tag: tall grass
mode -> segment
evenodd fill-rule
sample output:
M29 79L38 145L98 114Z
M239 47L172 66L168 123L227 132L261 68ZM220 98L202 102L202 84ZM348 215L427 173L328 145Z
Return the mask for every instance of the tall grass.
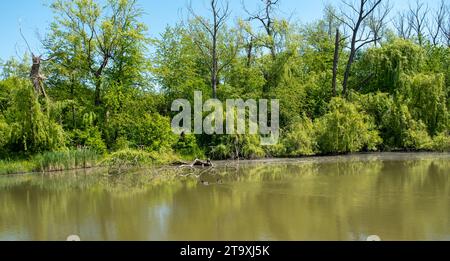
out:
M46 172L66 170L82 168L90 168L96 166L99 156L96 152L86 149L80 150L74 150L63 152L48 152L35 156L32 161L34 161L36 165L36 171L42 172Z
M33 172L35 168L35 164L32 163L34 162L28 161L10 161L0 160L0 175L17 174L19 174Z
M96 152L86 149L75 150L56 152L47 152L33 156L30 160L10 161L0 160L0 175L11 174L18 174L34 172L47 172L67 170L83 168L90 168L96 166L99 161L100 157Z
M107 166L109 174L121 174L130 170L137 169L148 166L153 165L160 165L169 164L180 160L180 157L171 151L161 152L149 152L141 150L126 149L110 154L102 163L102 165Z

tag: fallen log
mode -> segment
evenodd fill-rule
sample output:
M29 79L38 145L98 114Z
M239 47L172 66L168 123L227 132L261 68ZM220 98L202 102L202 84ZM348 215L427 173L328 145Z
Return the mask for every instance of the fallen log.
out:
M195 159L191 164L183 164L179 166L182 167L188 167L192 168L199 167L214 167L214 165L210 159L208 159L205 161L199 159Z

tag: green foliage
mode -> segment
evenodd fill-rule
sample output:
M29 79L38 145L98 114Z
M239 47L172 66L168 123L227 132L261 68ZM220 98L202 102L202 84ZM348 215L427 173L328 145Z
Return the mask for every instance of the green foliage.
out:
M43 110L41 105L33 90L32 86L27 82L18 79L14 82L16 85L12 95L12 99L11 106L6 113L6 118L11 130L11 136L9 144L9 148L13 151L19 152L34 153L55 150L65 147L66 137L62 127L49 117L49 115Z
M59 171L83 168L88 168L97 166L98 160L100 159L100 155L93 151L85 149L79 150L72 150L52 152L46 152L32 156L29 160L0 161L0 174L18 174L36 172L44 172Z
M71 138L73 146L77 147L81 146L82 147L86 147L100 154L102 154L106 153L107 149L107 148L101 134L100 130L96 127L88 127L87 129L81 130L78 129L73 131L71 134Z
M253 159L262 158L266 156L266 152L260 144L260 135L225 135L218 137L219 141L216 146L212 146L209 155L214 159L238 159L242 158L247 159Z
M43 42L45 51L52 57L51 61L42 61L43 83L49 98L37 97L29 80L30 58L26 56L21 60L11 59L1 64L0 97L0 158L22 160L38 155L32 162L39 162L39 170L57 170L78 166L68 149L87 148L95 154L103 155L113 152L109 160L113 166L123 167L166 163L176 159L178 154L187 159L209 156L216 159L259 158L270 156L297 156L379 150L448 150L450 79L450 49L443 45L418 45L411 41L391 37L380 45L366 45L357 52L350 76L348 97L333 97L332 87L334 47L334 28L340 24L329 12L324 20L301 26L274 18L270 30L256 30L251 23L241 21L237 27L222 26L217 35L218 99L278 99L280 103L280 126L282 130L279 145L264 147L260 145L260 137L256 135L189 135L175 136L170 128L171 104L175 99L186 99L193 103L193 91L203 91L203 101L211 97L212 50L210 34L197 18L167 29L158 39L148 39L146 25L142 23L143 13L136 0L54 0L50 7L55 17ZM338 63L337 80L339 94L348 53L345 40L337 48L341 57ZM15 169L34 170L28 164L23 168L9 161L3 163L8 174Z
M102 138L102 134L98 127L94 126L94 123L96 119L96 115L93 113L88 113L83 116L83 128L74 130L71 133L71 141L73 147L86 147L91 150L95 151L100 154L106 154L107 148L103 139Z
M117 138L114 144L113 149L115 151L125 150L130 148L130 142L124 137L120 137L118 138Z
M225 73L225 81L228 85L224 85L220 91L221 96L229 99L238 98L242 98L244 99L262 97L262 89L266 82L263 72L257 68L251 65L252 61L251 60L249 65L248 57L235 60L230 67ZM240 86L240 88L235 88L235 86Z
M5 152L6 148L5 147L10 141L11 134L11 130L8 124L0 117L0 156L2 156Z
M414 122L414 123L410 128L406 130L405 134L405 137L403 141L403 147L407 149L418 150L429 150L432 148L433 142L428 133L426 129L426 126L421 122Z
M171 128L170 119L162 116L158 114L153 114L151 115L145 115L141 124L137 125L135 130L132 132L139 144L145 146L146 150L150 152L152 151L161 152L170 151L172 147L176 141L176 137L173 133Z
M48 152L37 155L32 160L36 166L34 170L41 172L46 172L67 170L81 168L88 168L96 166L98 160L100 156L97 152L92 150L86 149L81 149L79 150L75 150L56 152Z
M378 145L382 142L379 136L378 131L374 130L374 126L370 117L357 108L357 106L340 98L334 98L330 104L330 112L323 117L317 120L316 124L318 139L318 144L321 152L326 154L335 153L341 153L356 152L364 149L369 151L376 150Z
M182 135L173 147L175 151L184 157L196 158L200 158L204 157L204 153L200 148L198 145L196 138L194 135Z
M417 74L413 76L405 76L402 80L402 93L405 98L405 102L409 107L412 115L414 119L422 121L427 127L429 134L434 135L447 129L449 116L446 104L445 81L443 74L433 74L429 75L425 74Z
M414 120L407 106L396 101L384 116L380 124L382 131L382 136L384 139L384 145L390 148L396 149L401 148L408 149L425 150L430 148L431 139L427 132L426 126L420 121Z
M118 152L112 153L109 157L108 155L107 159L102 163L110 168L110 174L112 169L115 172L120 172L120 170L124 170L130 168L141 167L147 164L151 164L155 160L149 152L138 150L125 149L127 150L116 151Z
M153 71L158 83L163 89L167 97L169 103L176 99L183 98L187 98L193 102L193 90L201 90L205 94L210 92L207 82L207 77L208 70L202 57L187 29L181 26L174 28L168 27L162 35L161 40L156 42L156 50L154 60L154 66ZM170 103L166 106L170 109Z
M284 138L282 142L285 148L286 156L301 156L314 155L317 151L315 127L313 123L310 119L305 116L303 116L301 120L293 124L289 129Z
M157 164L168 164L172 162L178 161L179 159L175 154L171 153L165 153L149 152L142 150L125 149L113 153L106 158L102 163L102 165L107 166L110 174L114 175L121 174L131 169L141 168L147 166Z
M10 78L27 78L29 75L29 69L28 64L31 59L31 57L29 57L29 54L25 54L21 60L18 60L14 57L7 61L3 63L2 64L0 60L0 65L2 69L2 74L1 72L0 78L2 78L6 80Z
M450 135L447 133L440 133L434 137L433 140L432 148L434 151L445 152L450 152Z
M31 173L31 172L35 171L36 167L35 163L31 161L27 161L23 160L19 161L15 160L9 161L0 160L0 175L17 174Z
M414 74L421 71L424 65L425 52L422 48L407 40L396 39L380 48L372 48L365 52L362 58L358 63L357 68L356 87L362 89L364 93L380 91L393 94L397 92L399 87L399 82L401 74Z
M240 151L239 155L240 154L242 158L249 159L254 159L263 158L267 155L264 149L260 144L260 136L258 135L246 135L242 137L238 137L237 147L237 151Z

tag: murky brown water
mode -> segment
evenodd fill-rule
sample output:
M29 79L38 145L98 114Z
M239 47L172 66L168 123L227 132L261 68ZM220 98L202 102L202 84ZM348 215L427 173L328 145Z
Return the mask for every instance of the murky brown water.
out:
M450 240L450 154L381 154L327 158L315 158L299 160L278 160L267 162L243 162L239 164L221 163L221 167L200 177L204 184L193 178L164 178L148 183L149 171L118 178L109 177L101 173L74 173L46 175L0 177L0 240L65 240L68 235L77 234L84 240L313 240L363 240L369 235L377 234L384 240Z

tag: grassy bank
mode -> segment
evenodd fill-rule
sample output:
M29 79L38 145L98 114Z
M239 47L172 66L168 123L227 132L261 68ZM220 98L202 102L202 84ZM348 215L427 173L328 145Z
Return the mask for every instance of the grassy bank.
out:
M102 156L93 151L84 149L82 150L73 150L57 152L47 152L33 156L28 159L18 160L0 160L0 175L11 174L17 174L37 172L48 172L95 167L101 162Z
M57 152L47 152L33 156L28 159L14 160L0 160L0 175L32 173L37 172L50 172L90 168L103 166L108 168L111 174L120 173L128 169L139 168L152 165L167 165L181 160L181 157L172 152L149 152L142 150L125 149L106 155L101 155L91 150L86 150L73 150ZM191 160L188 156L185 160Z
M0 175L33 173L42 172L50 172L99 167L106 167L111 175L121 174L130 170L143 168L150 166L160 166L169 165L178 162L189 162L193 160L193 157L181 156L172 151L164 152L148 152L144 150L125 149L106 155L101 155L91 150L73 150L58 152L48 152L36 155L26 160L0 160ZM279 155L243 158L241 159L284 158L314 157L344 155L346 154L319 154L301 155L281 154ZM395 152L443 152L448 151L447 145L445 149L439 150L399 150Z

